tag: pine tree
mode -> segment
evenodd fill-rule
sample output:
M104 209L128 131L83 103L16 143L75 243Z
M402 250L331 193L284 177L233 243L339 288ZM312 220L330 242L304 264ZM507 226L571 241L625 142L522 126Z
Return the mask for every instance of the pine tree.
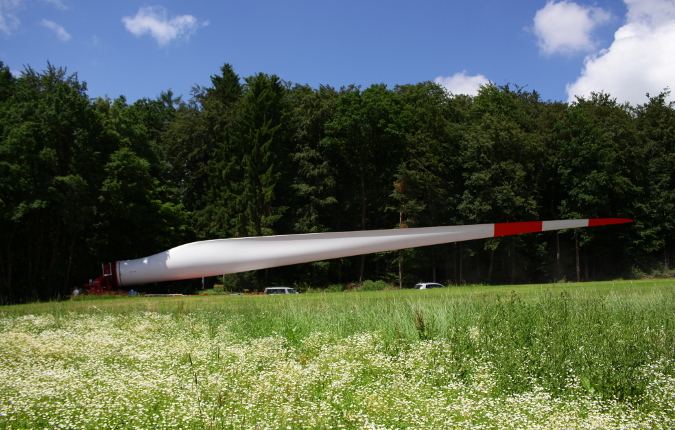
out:
M238 110L235 122L223 132L221 145L216 155L217 159L212 170L212 183L210 193L212 199L209 212L212 230L219 231L221 235L233 237L257 236L274 234L273 226L287 208L277 204L276 195L283 168L283 157L286 151L282 127L284 114L284 99L285 89L278 77L260 73L245 79L246 83L244 95Z

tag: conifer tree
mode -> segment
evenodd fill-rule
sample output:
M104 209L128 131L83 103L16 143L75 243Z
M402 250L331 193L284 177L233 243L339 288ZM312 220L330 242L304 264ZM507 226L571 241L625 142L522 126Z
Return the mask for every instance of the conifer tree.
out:
M269 235L274 233L273 227L282 215L286 207L277 204L276 195L283 168L285 145L282 127L284 115L284 99L285 89L278 77L260 73L245 79L246 83L244 95L238 110L235 122L223 132L221 145L217 153L217 161L212 168L211 201L208 209L212 229L218 230L223 236L236 237Z

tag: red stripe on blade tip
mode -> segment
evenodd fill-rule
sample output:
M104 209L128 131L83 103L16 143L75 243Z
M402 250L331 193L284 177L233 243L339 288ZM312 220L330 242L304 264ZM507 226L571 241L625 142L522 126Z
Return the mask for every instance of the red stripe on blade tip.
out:
M588 226L595 226L608 225L626 223L631 223L635 221L631 219L619 218L598 218L596 219L589 219Z
M525 233L540 232L542 231L542 221L535 221L531 222L525 222L503 223L494 223L494 237L519 234Z

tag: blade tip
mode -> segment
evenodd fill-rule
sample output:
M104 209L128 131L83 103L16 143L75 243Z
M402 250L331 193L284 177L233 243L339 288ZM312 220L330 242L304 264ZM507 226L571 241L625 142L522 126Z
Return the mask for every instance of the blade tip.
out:
M628 223L633 223L635 220L624 218L596 218L594 219L589 219L589 226L595 226L608 225Z

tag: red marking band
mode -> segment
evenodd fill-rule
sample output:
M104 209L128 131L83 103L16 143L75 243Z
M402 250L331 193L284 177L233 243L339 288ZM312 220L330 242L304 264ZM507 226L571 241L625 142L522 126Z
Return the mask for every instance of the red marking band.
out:
M593 226L609 225L614 224L629 223L634 222L634 221L630 219L620 218L601 218L597 219L589 219L588 227Z
M542 221L535 221L531 222L525 222L503 223L494 223L494 237L527 233L537 232L541 232L543 223Z

